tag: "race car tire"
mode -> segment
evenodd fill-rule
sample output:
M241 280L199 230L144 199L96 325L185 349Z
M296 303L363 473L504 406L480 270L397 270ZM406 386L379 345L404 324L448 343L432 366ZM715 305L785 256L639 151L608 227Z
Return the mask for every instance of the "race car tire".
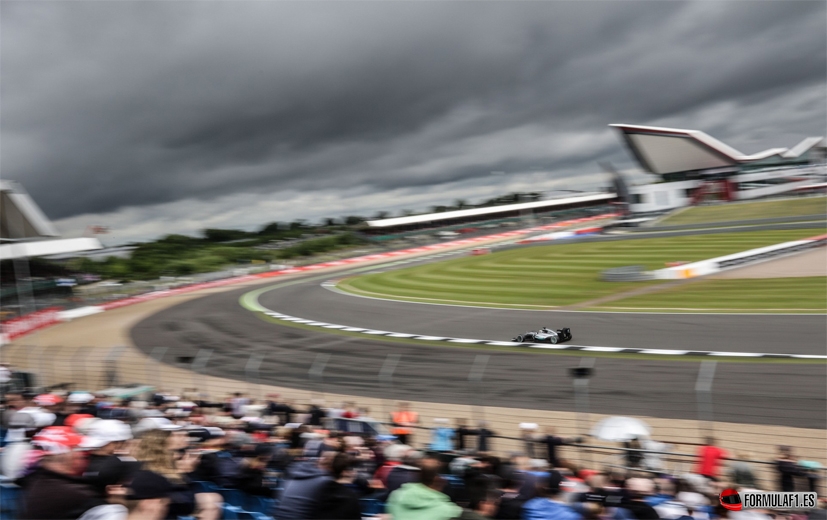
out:
M518 335L520 336L517 336L516 341L520 343L524 342L524 337L522 335Z
M557 344L558 340L559 339L555 336L553 336L549 338L549 342L552 344Z

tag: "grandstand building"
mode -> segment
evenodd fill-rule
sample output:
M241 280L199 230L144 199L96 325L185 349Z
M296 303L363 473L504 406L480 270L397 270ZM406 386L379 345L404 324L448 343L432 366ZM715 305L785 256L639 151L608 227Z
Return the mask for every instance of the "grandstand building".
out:
M772 148L749 156L700 131L621 124L609 125L619 130L626 145L644 170L660 177L662 182L629 187L629 209L634 213L650 213L664 211L702 202L709 199L725 201L746 200L804 191L822 191L827 187L825 161L827 148L823 137L808 137L792 148Z
M79 238L61 239L58 232L52 223L21 185L10 180L0 180L0 260L4 260L72 253L94 250L102 247L98 239L85 237Z
M536 201L457 210L367 221L363 231L366 235L374 237L391 237L395 238L430 230L455 230L464 231L470 228L504 225L529 218L548 217L565 217L575 215L590 215L596 213L611 211L617 199L616 193L580 193L566 196Z

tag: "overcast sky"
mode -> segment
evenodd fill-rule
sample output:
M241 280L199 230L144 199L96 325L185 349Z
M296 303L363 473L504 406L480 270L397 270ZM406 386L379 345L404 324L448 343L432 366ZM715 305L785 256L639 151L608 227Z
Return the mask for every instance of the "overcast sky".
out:
M514 190L589 189L608 183L597 163L608 160L625 169L635 166L609 123L631 123L700 129L748 154L770 147L791 147L806 136L827 134L827 14L824 1L579 2L119 1L1 1L0 6L0 176L21 182L66 236L77 236L90 224L112 226L109 244L210 227L256 228L271 221L429 208L459 198L474 201Z

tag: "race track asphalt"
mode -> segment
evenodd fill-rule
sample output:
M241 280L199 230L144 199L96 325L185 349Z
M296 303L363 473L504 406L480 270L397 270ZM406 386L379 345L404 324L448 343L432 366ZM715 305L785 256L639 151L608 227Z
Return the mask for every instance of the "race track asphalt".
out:
M567 370L580 364L582 357L530 352L516 346L513 352L483 350L472 346L421 345L332 334L275 324L240 306L238 300L250 287L188 301L145 319L130 331L136 346L149 353L156 347L167 347L164 362L188 364L202 348L212 351L204 373L325 392L462 404L576 411L573 386ZM827 343L824 316L598 314L524 311L435 306L367 299L338 294L318 286L323 278L315 277L289 282L260 296L261 304L276 311L332 323L411 333L502 340L542 325L572 327L575 344L747 352L824 354ZM716 420L827 429L826 363L803 364L718 362L712 392ZM700 362L600 357L589 387L589 411L594 413L640 415L680 419L698 419L696 384ZM392 382L380 381L379 374L391 356L399 356ZM265 356L257 376L244 371L251 354ZM326 360L321 377L310 377L310 368ZM483 374L481 382L469 381L472 369Z

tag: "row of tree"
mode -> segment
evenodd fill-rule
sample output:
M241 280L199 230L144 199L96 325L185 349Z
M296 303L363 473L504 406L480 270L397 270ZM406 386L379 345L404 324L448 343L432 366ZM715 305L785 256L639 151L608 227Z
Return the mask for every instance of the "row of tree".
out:
M169 235L155 241L139 244L129 258L109 257L103 261L95 261L85 257L71 260L68 265L74 272L96 274L103 278L124 281L157 279L162 276L186 276L198 273L218 271L237 264L269 263L315 255L353 246L364 243L365 239L352 232L338 233L302 240L291 246L277 250L267 250L256 248L257 240L251 241L234 230L204 230L204 237L193 237L182 235ZM231 236L230 243L221 240Z
M357 245L366 241L358 232L367 219L361 216L351 215L338 218L324 218L316 225L300 218L291 222L271 222L254 231L231 229L204 229L200 236L195 237L177 234L169 235L151 242L133 244L136 248L129 258L110 257L101 262L79 257L69 262L69 267L76 272L96 274L107 279L114 279L123 281L156 279L161 276L185 276L198 273L216 271L235 264L270 262L275 262L314 255ZM440 212L540 200L541 193L513 193L484 201L473 206L463 199L458 199L451 205L432 206L429 212ZM256 247L276 241L298 240L296 243L280 249L268 249ZM379 219L390 217L389 212L381 211L372 218ZM411 210L402 210L401 215L406 216L417 214Z

